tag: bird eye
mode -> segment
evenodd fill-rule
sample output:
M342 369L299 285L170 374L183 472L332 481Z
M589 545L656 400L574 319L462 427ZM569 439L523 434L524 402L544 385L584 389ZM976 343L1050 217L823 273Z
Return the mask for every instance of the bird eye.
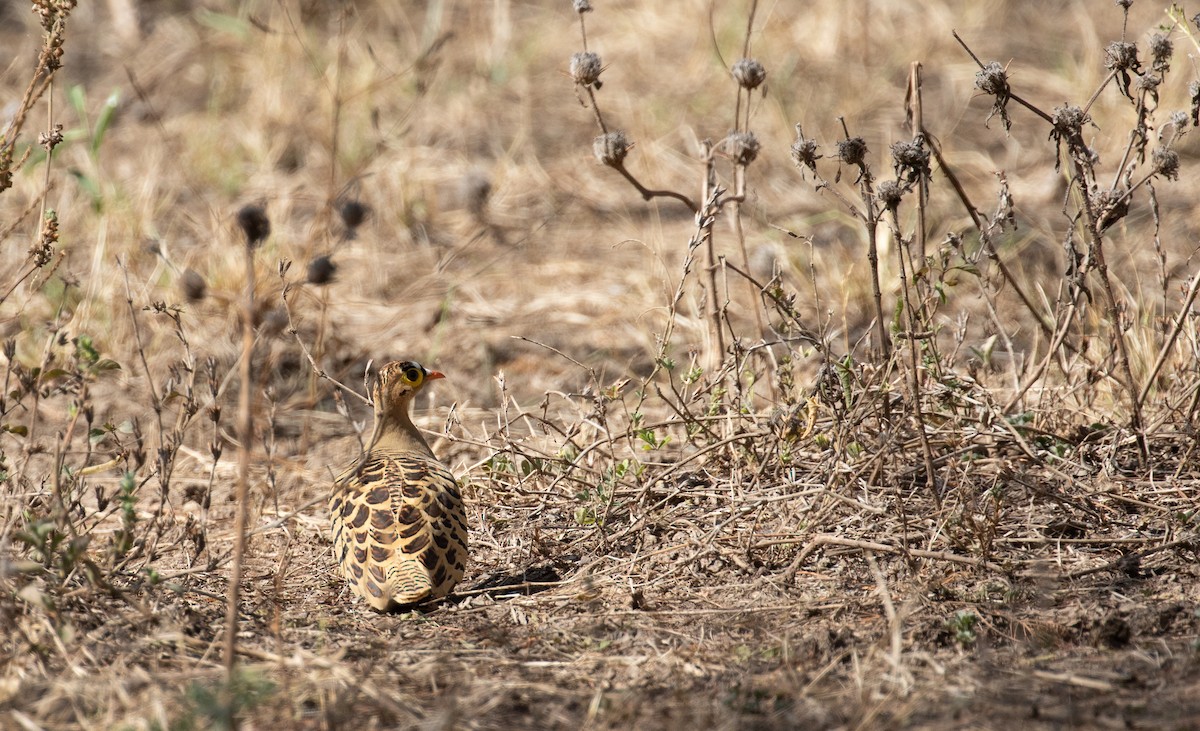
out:
M404 379L409 382L415 384L420 382L422 378L422 373L420 369L415 367L409 367L403 372Z

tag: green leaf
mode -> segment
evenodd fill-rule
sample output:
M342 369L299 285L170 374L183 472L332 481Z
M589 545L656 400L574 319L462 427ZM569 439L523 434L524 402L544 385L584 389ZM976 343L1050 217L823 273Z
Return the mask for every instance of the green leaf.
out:
M87 175L77 168L69 168L68 172L72 177L83 192L88 193L93 211L100 212L102 208L103 197L98 183L91 177Z
M79 358L90 365L96 363L99 358L99 354L95 348L92 338L87 335L79 335L76 341L76 348Z
M97 155L107 130L113 121L120 99L119 91L114 90L107 98L101 110L92 133L91 150L93 156Z
M87 114L86 91L82 85L74 85L68 91L68 99L75 111L78 117L83 123L86 128L87 124Z
M121 365L117 362L111 359L101 359L94 364L90 369L94 372L100 372L117 370L121 370Z
M215 30L233 35L243 39L249 35L251 26L247 21L234 16L218 13L201 8L196 14L198 22Z

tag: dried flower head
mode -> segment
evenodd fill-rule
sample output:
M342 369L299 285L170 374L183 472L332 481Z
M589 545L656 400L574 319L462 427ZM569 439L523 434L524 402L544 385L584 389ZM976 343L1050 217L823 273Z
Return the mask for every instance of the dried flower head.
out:
M891 149L896 175L911 185L920 181L927 181L932 175L930 163L931 153L924 148L924 139L921 135L912 140L893 143Z
M1133 0L1115 0L1115 5L1120 7L1127 11L1129 10L1133 3Z
M77 4L77 0L33 0L31 9L39 18L44 30L51 32L57 22L64 21Z
M990 122L993 116L999 115L1005 128L1006 132L1011 129L1011 121L1007 112L1007 104L1012 94L1007 79L1007 72L999 62L991 62L976 73L975 86L986 94L995 97L992 108L985 123Z
M1072 105L1057 106L1053 111L1052 123L1056 132L1063 135L1082 134L1082 127L1092 120L1080 107Z
M237 222L246 237L247 245L253 248L259 247L270 234L271 228L270 222L263 208L257 205L249 204L241 208L237 214Z
M1093 209L1097 211L1098 229L1103 232L1128 215L1130 197L1127 189L1121 188L1114 190L1102 190L1095 192L1092 198Z
M459 195L463 204L472 215L481 216L486 209L493 187L492 181L486 173L480 170L473 170L461 178L459 182Z
M1155 174L1168 179L1174 180L1178 180L1179 169L1180 165L1180 159L1177 152L1167 147L1158 147L1152 153L1152 166Z
M308 283L315 285L323 285L332 281L336 272L337 267L329 255L320 255L312 259L308 264L306 274L306 279Z
M752 90L758 87L764 82L766 75L765 69L761 63L755 59L743 58L735 63L732 68L732 74L739 85L748 90Z
M1173 55L1173 44L1168 35L1159 33L1155 33L1149 40L1149 44L1152 60L1151 66L1154 71L1165 72L1169 70L1170 65L1170 61Z
M1129 90L1132 82L1131 74L1140 74L1142 69L1138 56L1136 44L1125 41L1113 41L1105 50L1105 67L1116 72L1120 80L1119 87L1127 98L1133 100Z
M569 70L574 83L581 86L591 86L598 89L600 84L599 78L603 69L600 56L592 52L578 52L571 55Z
M1049 138L1057 141L1066 143L1068 152L1073 159L1087 161L1094 163L1096 159L1095 153L1088 148L1083 140L1082 129L1083 125L1090 123L1091 119L1080 107L1072 105L1064 105L1055 108L1051 117L1053 126L1050 133ZM1056 156L1055 165L1056 173L1060 168L1060 161Z
M1172 125L1176 130L1181 135L1188 125L1189 119L1187 112L1181 110L1177 110L1169 115L1168 124Z
M35 267L40 268L49 263L53 257L54 246L59 240L59 224L56 211L52 209L47 209L38 241L33 244L27 253L32 260Z
M623 132L619 131L613 131L594 138L593 149L594 155L597 160L605 165L616 168L621 167L631 145Z
M795 164L799 167L806 167L816 173L816 161L823 157L819 153L819 147L816 141L805 137L801 125L796 124L797 136L791 147L791 156Z
M50 152L56 147L63 142L64 139L62 123L54 125L50 131L42 132L39 136L39 145Z
M593 10L591 3L587 0L573 0L573 7L575 12L579 14L590 12Z
M356 229L363 224L370 214L370 207L355 199L349 199L342 202L338 208L338 213L344 226L351 231Z
M1190 99L1190 118L1193 126L1200 126L1200 80L1194 80L1189 83L1188 91Z
M13 147L8 145L0 146L0 193L12 187Z
M756 159L760 149L760 144L753 132L739 132L735 131L728 134L723 143L728 154L735 164L742 165L748 165Z
M188 302L199 302L206 296L207 286L203 277L194 270L190 268L184 271L180 281L180 285L185 297Z
M893 180L887 180L880 183L878 187L877 194L880 201L884 204L887 209L892 210L897 209L903 197L904 192L904 188L899 181Z
M854 137L841 140L837 143L837 157L843 162L849 165L856 165L860 166L864 164L868 149L864 139L861 137Z

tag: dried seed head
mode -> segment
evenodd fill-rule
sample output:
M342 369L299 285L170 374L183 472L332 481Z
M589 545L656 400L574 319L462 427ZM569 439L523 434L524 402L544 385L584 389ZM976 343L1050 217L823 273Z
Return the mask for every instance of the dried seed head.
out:
M1122 41L1114 41L1105 50L1105 67L1115 72L1119 78L1118 87L1127 98L1131 100L1130 86L1132 82L1132 74L1140 74L1142 69L1138 58L1136 45L1130 42Z
M203 300L206 295L207 286L205 281L201 275L192 269L188 268L183 274L180 283L181 288L187 301L195 303Z
M1187 113L1181 110L1178 110L1170 114L1168 123L1176 128L1177 134L1181 134L1187 127L1189 119Z
M1123 8L1124 10L1128 11L1133 4L1133 0L1115 0L1115 5Z
M888 180L880 183L878 187L877 194L880 201L884 203L885 207L890 210L895 210L899 205L902 199L904 192L904 188L898 181L892 180Z
M1061 135L1082 134L1082 126L1091 121L1089 116L1078 106L1070 105L1064 105L1053 109L1052 122L1056 132Z
M64 138L62 124L55 124L51 130L46 132L42 132L39 136L39 145L49 152L63 142Z
M27 254L32 260L35 267L40 268L48 264L53 257L54 245L59 241L59 225L56 211L52 209L47 209L38 241L31 246Z
M1115 190L1102 190L1094 194L1092 202L1093 207L1098 213L1098 223L1100 231L1103 232L1128 215L1130 198L1126 189L1119 189Z
M332 281L338 267L332 261L330 255L320 255L312 259L308 264L306 274L306 279L308 283L315 285L323 285Z
M48 32L52 31L57 21L65 21L77 4L77 0L33 0L32 11L37 15L44 29Z
M589 0L573 0L573 7L575 12L579 14L590 12L592 12L593 9Z
M1193 80L1189 85L1188 89L1190 100L1190 117L1193 126L1200 126L1200 80Z
M976 73L975 86L985 93L995 97L992 108L985 123L991 120L993 116L999 115L1007 132L1011 127L1011 122L1007 110L1007 104L1011 95L1011 91L1007 79L1007 74L1003 66L998 62L991 62Z
M1150 37L1149 43L1152 59L1152 70L1160 72L1165 72L1169 70L1170 62L1173 52L1173 43L1166 34L1155 34Z
M12 146L0 146L0 193L12 187L12 183L13 150Z
M847 138L849 139L840 140L837 144L837 157L843 162L850 165L863 165L868 149L864 139L860 137Z
M795 164L799 167L806 167L816 173L815 162L823 157L819 153L819 147L815 140L809 139L804 136L801 126L796 124L797 137L791 146L791 156Z
M764 82L766 75L765 69L761 63L755 59L743 58L735 63L732 68L732 74L739 85L748 90L752 90L758 87Z
M913 140L894 143L891 147L895 170L898 178L902 178L910 184L923 180L928 180L932 175L930 164L930 152L923 147L924 138L919 136Z
M350 199L342 202L338 208L338 212L343 224L348 230L352 231L364 223L370 213L370 208L366 205L355 199Z
M1200 13L1198 13L1192 17L1191 21L1194 26L1200 31Z
M611 167L621 167L631 145L623 132L619 131L614 131L594 138L593 149L594 155L599 162Z
M252 248L258 247L270 235L271 227L270 222L261 206L251 204L243 207L237 212L237 222L246 237L247 245Z
M492 182L485 172L478 170L473 170L461 178L459 182L459 194L463 204L471 214L478 217L482 215L486 209L487 204L492 191Z
M1071 105L1063 105L1054 109L1051 119L1053 125L1048 138L1066 144L1068 153L1073 160L1087 164L1094 164L1098 162L1098 155L1086 145L1083 139L1082 130L1083 125L1088 123L1092 120L1080 107ZM1061 158L1056 155L1055 160L1055 172L1060 170Z
M1105 50L1105 67L1110 70L1132 71L1136 72L1140 70L1140 61L1138 60L1137 47L1135 43L1124 41L1113 41Z
M1152 154L1152 165L1154 173L1162 177L1173 180L1178 180L1180 161L1178 153L1171 149L1164 147L1159 147L1154 150Z
M579 52L571 55L569 70L575 84L582 86L595 86L599 84L599 77L603 69L600 56L592 52Z
M726 150L736 165L748 165L755 160L760 149L760 144L753 132L730 132L723 142Z
M991 62L983 67L976 75L975 86L986 94L997 96L1009 96L1009 88L1006 71L999 62Z

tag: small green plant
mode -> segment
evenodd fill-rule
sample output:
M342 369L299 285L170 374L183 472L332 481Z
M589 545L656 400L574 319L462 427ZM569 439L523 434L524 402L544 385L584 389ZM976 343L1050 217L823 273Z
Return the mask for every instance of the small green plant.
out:
M576 498L583 504L575 508L573 516L576 522L581 526L591 526L596 525L598 521L597 506L603 506L605 499L605 494L602 487L598 487L594 490L590 489L583 489L576 493Z
M946 620L946 627L952 634L955 642L964 648L972 647L977 639L976 627L980 618L971 611L963 609L956 612L953 616Z
M188 685L184 695L181 715L169 723L168 731L197 731L201 729L236 729L241 715L256 708L271 697L276 691L275 684L256 670L238 668L227 680L213 682L195 681ZM161 726L152 726L161 730Z
M16 542L25 545L30 551L29 556L35 565L40 564L47 582L62 587L80 569L89 563L87 559L87 548L91 539L91 534L72 535L60 527L58 521L51 517L33 518L27 510L25 516L26 524L24 529L16 532L14 536ZM26 597L36 597L36 602L49 610L54 607L55 602L53 593L39 590L36 584L26 585Z
M121 519L121 527L113 534L111 550L115 562L119 562L133 548L135 532L138 521L136 509L137 501L137 482L132 472L126 472L121 481L117 497Z

